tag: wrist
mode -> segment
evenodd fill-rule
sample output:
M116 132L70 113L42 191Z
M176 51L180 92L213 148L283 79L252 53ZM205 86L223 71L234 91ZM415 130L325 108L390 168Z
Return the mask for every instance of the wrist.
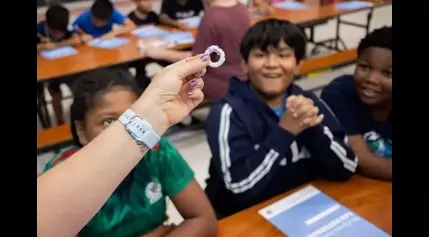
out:
M282 128L288 132L291 133L296 136L297 135L301 132L301 129L298 127L294 126L290 126L286 123L284 123L280 122L279 124L281 128Z
M161 136L170 126L168 120L162 111L161 106L157 101L156 95L150 94L147 89L146 92L137 100L131 108L131 110L140 116L140 117L148 122L156 133Z

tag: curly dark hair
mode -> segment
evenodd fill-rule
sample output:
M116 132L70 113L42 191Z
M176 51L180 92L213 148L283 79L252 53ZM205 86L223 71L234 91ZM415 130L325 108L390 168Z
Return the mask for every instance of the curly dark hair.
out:
M392 27L385 27L387 26L380 28L373 31L360 41L358 48L358 56L360 56L367 48L372 47L386 48L392 51L393 45L392 31Z
M70 122L73 139L73 143L77 146L82 147L77 134L75 123L75 121L84 121L87 113L94 105L95 100L115 87L119 87L128 89L137 96L140 96L142 92L136 84L134 79L131 74L127 71L119 69L98 69L93 71L82 74L74 83L72 86L72 91L74 98L70 110L71 119Z

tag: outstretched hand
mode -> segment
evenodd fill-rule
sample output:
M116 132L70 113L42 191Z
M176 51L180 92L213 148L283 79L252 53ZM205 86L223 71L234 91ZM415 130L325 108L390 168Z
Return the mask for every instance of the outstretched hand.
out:
M151 106L151 112L150 117L163 125L163 130L183 120L197 105L203 101L204 97L202 90L204 83L202 78L210 61L209 55L200 54L177 62L166 67L162 70L153 78L151 83L139 100L137 101L135 106L142 106L146 107Z

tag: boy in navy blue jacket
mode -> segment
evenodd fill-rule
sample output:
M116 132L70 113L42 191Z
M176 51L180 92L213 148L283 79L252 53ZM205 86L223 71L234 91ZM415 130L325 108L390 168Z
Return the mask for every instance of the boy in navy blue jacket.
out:
M392 180L392 67L392 56L393 40L392 27L383 27L372 32L365 37L360 43L358 47L358 56L357 63L354 75L344 75L332 81L323 91L321 97L330 107L333 110L348 136L350 146L359 158L359 171L368 176L379 179Z
M249 81L242 81L237 78L232 77L228 94L213 106L207 121L206 131L210 148L213 155L209 170L210 177L207 181L206 192L219 217L222 218L320 177L336 180L347 180L354 174L357 164L357 158L347 145L345 133L327 106L311 92L304 91L292 82L306 51L306 38L299 27L288 21L270 19L259 22L249 29L242 40L240 50L246 65Z

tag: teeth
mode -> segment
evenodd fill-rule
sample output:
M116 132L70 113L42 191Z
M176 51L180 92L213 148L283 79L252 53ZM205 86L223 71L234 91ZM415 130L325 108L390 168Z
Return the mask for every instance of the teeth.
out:
M267 74L263 76L270 78L275 78L280 77L280 74Z
M364 95L370 97L376 96L377 93L375 91L368 89L364 89L363 92Z

